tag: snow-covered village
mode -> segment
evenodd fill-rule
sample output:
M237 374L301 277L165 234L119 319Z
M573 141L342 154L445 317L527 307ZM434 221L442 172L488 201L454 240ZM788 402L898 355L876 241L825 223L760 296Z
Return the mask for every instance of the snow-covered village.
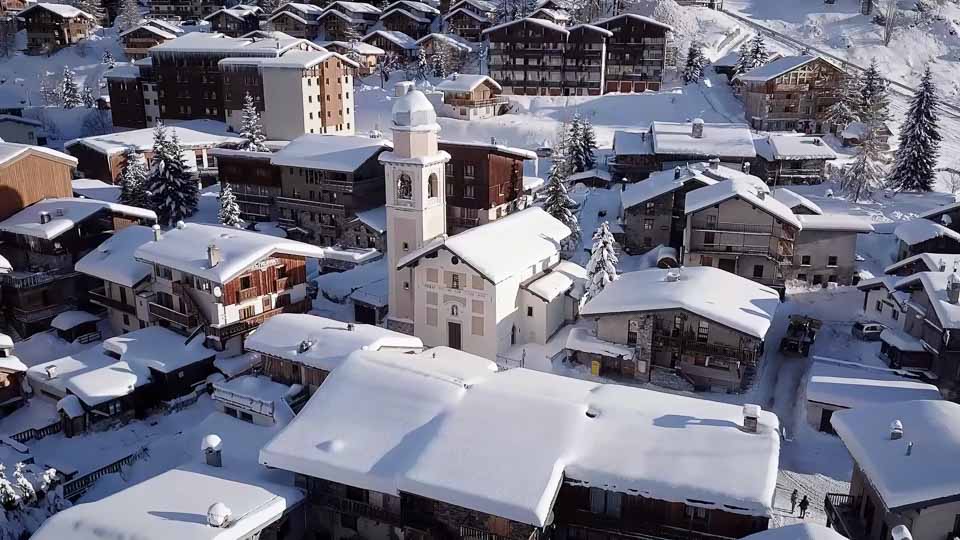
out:
M960 0L88 0L0 0L0 540L960 540Z

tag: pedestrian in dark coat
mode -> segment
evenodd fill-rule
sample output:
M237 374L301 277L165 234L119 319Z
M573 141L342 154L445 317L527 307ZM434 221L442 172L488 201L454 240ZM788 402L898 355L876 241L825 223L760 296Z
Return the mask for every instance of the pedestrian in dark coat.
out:
M791 514L795 513L798 501L799 495L798 489L794 489L790 497L791 507Z
M800 512L800 518L804 518L808 507L810 503L806 495L805 494L799 504Z

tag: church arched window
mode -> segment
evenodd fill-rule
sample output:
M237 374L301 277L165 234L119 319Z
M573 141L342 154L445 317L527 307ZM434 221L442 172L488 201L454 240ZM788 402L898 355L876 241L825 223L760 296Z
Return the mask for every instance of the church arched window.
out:
M431 173L428 179L428 183L427 187L428 189L428 197L431 198L437 197L437 183L438 181L436 173Z
M397 190L396 195L398 199L411 200L413 196L412 179L406 174L401 174L397 183Z

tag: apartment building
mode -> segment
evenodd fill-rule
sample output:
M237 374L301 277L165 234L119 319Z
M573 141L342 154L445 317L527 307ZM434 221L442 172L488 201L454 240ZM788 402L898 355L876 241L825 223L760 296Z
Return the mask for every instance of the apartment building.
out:
M210 23L211 31L221 33L231 37L239 37L254 31L259 30L261 8L254 6L239 4L231 8L226 8L220 9L205 17L204 20Z
M593 24L612 33L606 41L604 92L617 92L624 93L660 90L668 52L668 41L673 30L670 26L650 18L634 14L624 14L599 21Z
M227 149L216 149L209 152L217 162L218 180L221 186L229 183L239 206L241 219L249 223L278 220L280 214L274 199L281 194L281 169L271 164L273 152L256 152Z
M802 227L796 238L795 247L794 268L788 273L789 279L796 279L814 285L826 285L830 283L841 285L849 285L853 283L857 267L856 250L858 234L870 234L875 230L866 217L843 214L797 215Z
M323 250L315 246L239 229L228 229L218 226L189 223L180 225L162 234L159 239L141 245L135 252L135 259L153 267L152 294L148 307L150 315L162 326L188 336L203 333L209 347L240 353L244 336L271 317L284 312L305 312L311 307L306 288L306 258L323 258Z
M318 5L293 2L289 2L277 8L266 22L270 30L282 32L294 37L311 40L318 37L320 28L316 18L325 10Z
M132 61L148 57L148 52L150 48L174 39L183 33L182 29L174 25L155 20L149 20L137 26L120 33L119 37L127 57ZM109 71L106 75L112 75Z
M819 56L801 55L783 57L733 78L745 105L745 117L753 129L768 131L801 131L807 133L826 133L836 129L826 121L829 108L838 100L841 80L844 76L843 70Z
M22 21L26 30L27 40L27 53L36 55L41 54L50 54L64 47L72 45L89 36L97 25L97 20L91 15L70 5L49 3L36 3L18 13L17 18Z
M368 32L370 28L377 24L382 13L381 9L369 3L340 0L328 3L317 20L320 26L323 39L330 41L342 40L350 41L352 36L363 35Z

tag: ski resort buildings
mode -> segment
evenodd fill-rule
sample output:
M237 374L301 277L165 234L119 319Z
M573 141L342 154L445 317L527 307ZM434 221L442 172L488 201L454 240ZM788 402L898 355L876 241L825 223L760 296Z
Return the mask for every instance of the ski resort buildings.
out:
M43 147L7 142L0 142L0 207L0 220L4 220L28 206L46 198L70 197L72 192L71 183L73 172L77 165L77 160L69 155ZM43 178L44 182L36 182L35 178Z
M836 154L820 137L769 134L764 138L754 140L757 153L751 172L773 186L795 184L814 184L822 182L827 176L826 167L827 163L837 158Z
M65 4L45 3L36 3L21 11L17 14L17 18L23 22L27 36L27 53L36 55L43 54L50 54L64 47L72 45L89 36L97 24L95 17L79 9Z
M507 100L501 96L502 89L500 85L490 77L479 75L460 75L455 73L436 85L436 89L442 93L442 102L438 107L438 115L465 120L491 118L501 113L501 109L506 105Z

